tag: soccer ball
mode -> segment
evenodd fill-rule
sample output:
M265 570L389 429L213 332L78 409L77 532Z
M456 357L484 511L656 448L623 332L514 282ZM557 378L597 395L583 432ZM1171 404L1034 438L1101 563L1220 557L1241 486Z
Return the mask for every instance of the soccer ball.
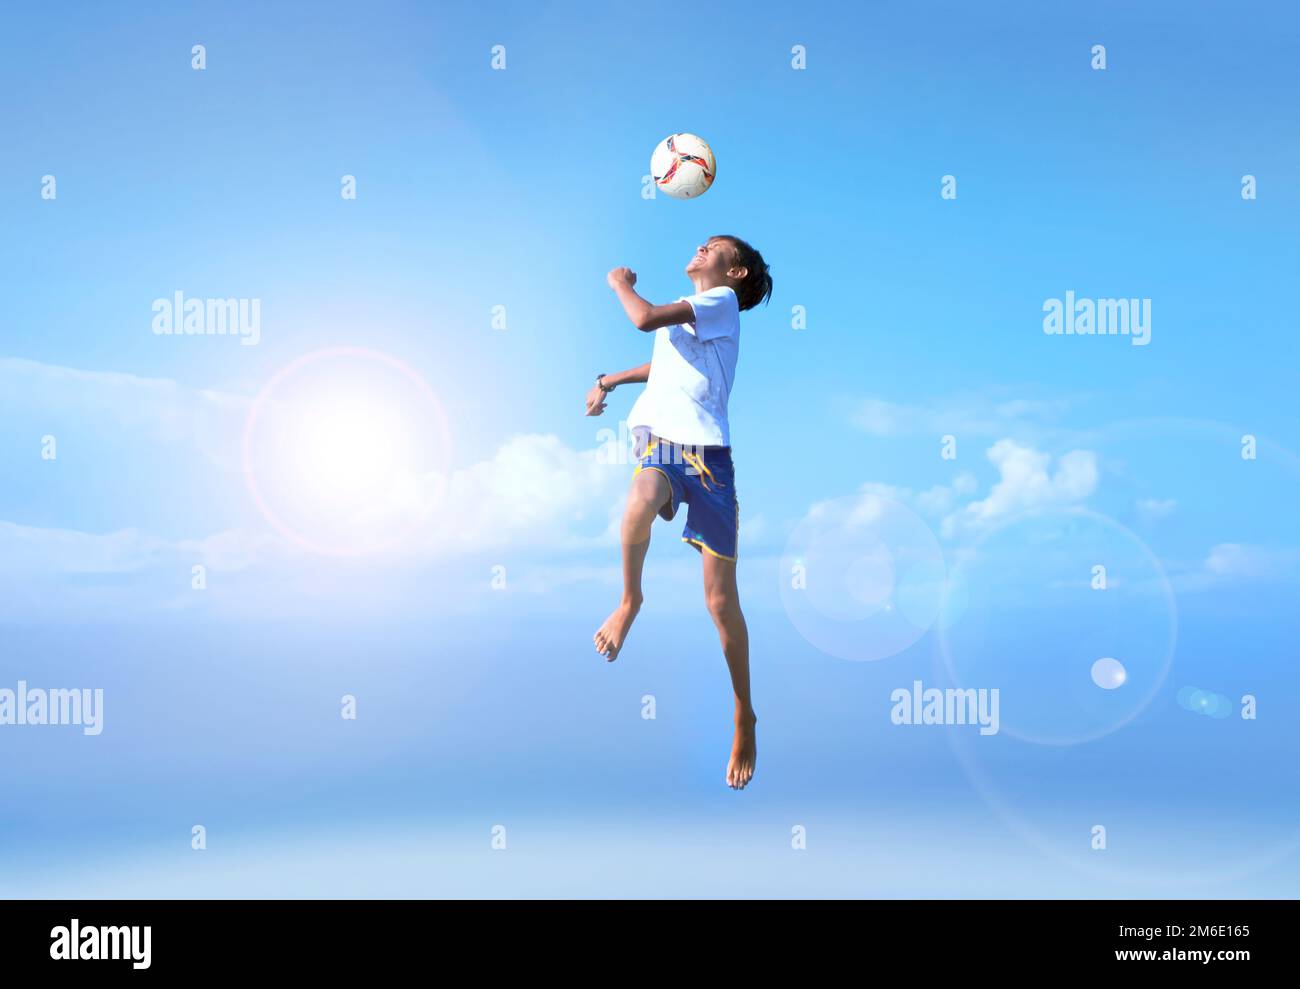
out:
M651 160L651 174L658 188L672 198L685 199L697 197L709 189L716 174L716 162L712 151L707 143L695 134L677 133L665 138L654 150Z

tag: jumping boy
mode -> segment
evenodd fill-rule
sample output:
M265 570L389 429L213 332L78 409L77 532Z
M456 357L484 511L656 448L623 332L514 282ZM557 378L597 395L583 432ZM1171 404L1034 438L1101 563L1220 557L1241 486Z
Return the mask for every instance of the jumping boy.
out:
M641 331L656 331L652 362L617 374L599 375L586 400L588 416L603 413L607 394L623 383L647 383L628 416L637 462L621 527L624 588L621 602L593 637L597 650L610 661L616 659L642 603L642 571L655 514L671 522L683 500L689 507L682 539L701 552L706 605L718 630L735 697L735 732L725 780L730 787L743 790L753 776L756 759L756 719L750 696L747 628L739 603L736 576L737 541L739 520L726 409L737 366L740 313L770 299L772 283L766 263L753 247L734 236L715 236L699 248L684 270L694 287L694 294L665 305L653 305L633 291L637 276L628 268L614 268L606 278L633 324Z

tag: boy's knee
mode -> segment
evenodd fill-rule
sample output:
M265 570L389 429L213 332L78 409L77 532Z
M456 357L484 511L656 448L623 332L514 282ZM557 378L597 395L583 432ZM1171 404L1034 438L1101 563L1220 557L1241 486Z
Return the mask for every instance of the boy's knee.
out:
M738 602L733 595L725 591L708 591L706 595L706 604L709 612L715 621L724 621L740 611Z

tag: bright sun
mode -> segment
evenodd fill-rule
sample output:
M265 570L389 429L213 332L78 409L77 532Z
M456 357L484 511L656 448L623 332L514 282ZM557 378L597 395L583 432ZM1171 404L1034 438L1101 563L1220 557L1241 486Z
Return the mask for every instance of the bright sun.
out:
M306 355L274 376L254 402L244 433L244 474L256 504L277 530L302 545L327 554L348 555L369 552L397 542L428 518L439 495L448 468L449 438L445 417L431 389L415 371L390 356L360 348L338 348Z
M344 402L315 403L295 410L285 435L287 467L299 485L302 497L343 506L356 505L382 493L391 485L395 471L409 464L411 453L407 440L410 430L398 410L387 408L373 400L353 398Z

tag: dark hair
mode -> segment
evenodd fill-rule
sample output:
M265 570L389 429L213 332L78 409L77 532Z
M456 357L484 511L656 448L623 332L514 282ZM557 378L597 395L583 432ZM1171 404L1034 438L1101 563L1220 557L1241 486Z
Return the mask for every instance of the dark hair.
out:
M766 303L770 298L772 291L772 281L768 266L758 251L743 239L730 235L718 235L718 239L725 239L731 243L735 252L735 265L747 268L747 274L737 290L739 309L743 311L756 307L760 301Z

